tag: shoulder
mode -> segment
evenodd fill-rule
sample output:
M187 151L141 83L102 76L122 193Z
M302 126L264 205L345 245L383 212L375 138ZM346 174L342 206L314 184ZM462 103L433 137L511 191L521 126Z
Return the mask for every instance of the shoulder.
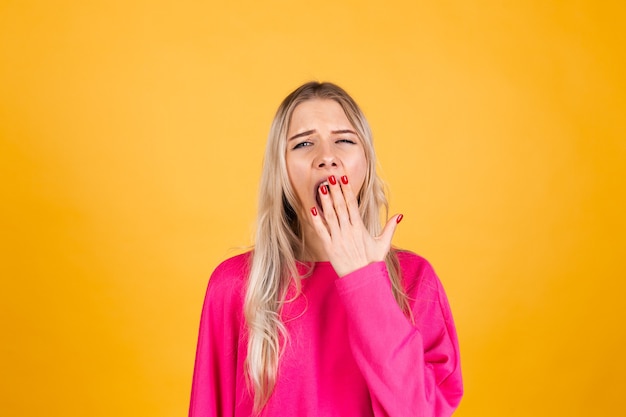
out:
M207 298L216 299L226 299L236 297L243 297L245 290L245 285L249 272L249 267L251 259L251 252L247 252L242 254L234 256L223 261L215 268L209 279L207 291Z
M429 261L414 252L402 249L397 249L396 253L403 275L411 276L416 274L420 275L424 274L431 275L435 273Z
M413 252L405 250L398 250L396 253L399 261L402 277L407 290L411 290L414 287L431 287L434 289L440 285L439 280L430 262L421 256Z
M430 262L421 256L413 252L405 250L398 250L397 255L401 270L402 280L406 291L410 298L418 300L434 302L438 304L445 301L446 297L442 284L433 267Z
M230 280L242 277L246 278L249 271L249 267L252 257L252 252L245 252L245 253L234 256L223 261L216 267L211 276L211 280Z
M233 334L240 330L243 322L243 306L245 294L245 284L247 276L248 253L226 259L215 268L209 279L204 299L200 323L200 333L198 345L199 353L201 348L201 340L205 349L209 349L209 345L218 340L228 340L233 337Z

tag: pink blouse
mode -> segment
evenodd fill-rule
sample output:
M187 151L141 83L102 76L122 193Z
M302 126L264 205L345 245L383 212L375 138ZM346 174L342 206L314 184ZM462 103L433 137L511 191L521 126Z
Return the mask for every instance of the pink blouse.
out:
M414 325L406 318L393 297L385 262L373 263L339 279L329 262L315 262L312 274L302 281L302 295L284 307L282 318L289 334L279 366L276 386L270 399L259 416L343 416L388 416L399 417L420 416L437 417L450 416L459 404L463 391L457 336L449 305L440 281L427 261L414 253L402 251L398 253L405 287L415 320ZM228 259L218 266L210 278L201 318L189 413L189 417L251 416L253 399L247 385L244 367L247 349L247 333L242 307L251 254L247 253Z

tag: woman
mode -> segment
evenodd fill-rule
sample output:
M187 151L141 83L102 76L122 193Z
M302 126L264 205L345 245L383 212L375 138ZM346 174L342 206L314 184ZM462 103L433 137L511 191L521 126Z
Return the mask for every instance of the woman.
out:
M255 250L224 261L211 275L202 314L190 406L190 417L223 416L450 416L463 396L457 337L450 309L440 282L428 262L414 253L390 248L392 236L403 215L392 216L381 231L379 211L387 207L382 184L376 173L372 135L362 111L345 91L333 84L310 82L296 89L280 104L269 134L261 182Z

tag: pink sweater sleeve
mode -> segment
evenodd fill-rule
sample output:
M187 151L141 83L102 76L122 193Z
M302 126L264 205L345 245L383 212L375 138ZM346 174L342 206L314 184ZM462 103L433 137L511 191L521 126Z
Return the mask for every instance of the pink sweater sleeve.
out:
M440 282L429 264L423 259L415 256L414 263L420 265L407 271L414 276L405 276L412 310L415 317L415 326L409 321L395 302L385 263L381 262L371 264L337 280L336 285L348 315L349 337L351 348L358 365L367 382L375 416L404 417L412 416L435 417L450 416L459 404L463 392L457 336L447 299Z
M245 273L243 269L245 265L241 257L226 261L216 268L209 281L201 316L189 412L189 417L210 417L233 416L238 399L236 397L236 387L238 375L237 369L240 365L238 347L241 334L242 313L241 309L242 299L242 277Z

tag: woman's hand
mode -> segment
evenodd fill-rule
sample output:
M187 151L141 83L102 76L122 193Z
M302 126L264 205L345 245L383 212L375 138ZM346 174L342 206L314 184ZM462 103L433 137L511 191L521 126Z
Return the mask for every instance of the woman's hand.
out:
M393 216L386 224L380 236L376 237L371 236L364 225L359 212L358 202L347 177L343 176L339 179L331 175L328 179L328 184L321 184L319 190L323 213L317 213L316 208L311 209L315 229L322 242L329 259L336 272L340 277L348 274L371 263L384 260L391 247L391 241L397 225L403 217L401 214Z

